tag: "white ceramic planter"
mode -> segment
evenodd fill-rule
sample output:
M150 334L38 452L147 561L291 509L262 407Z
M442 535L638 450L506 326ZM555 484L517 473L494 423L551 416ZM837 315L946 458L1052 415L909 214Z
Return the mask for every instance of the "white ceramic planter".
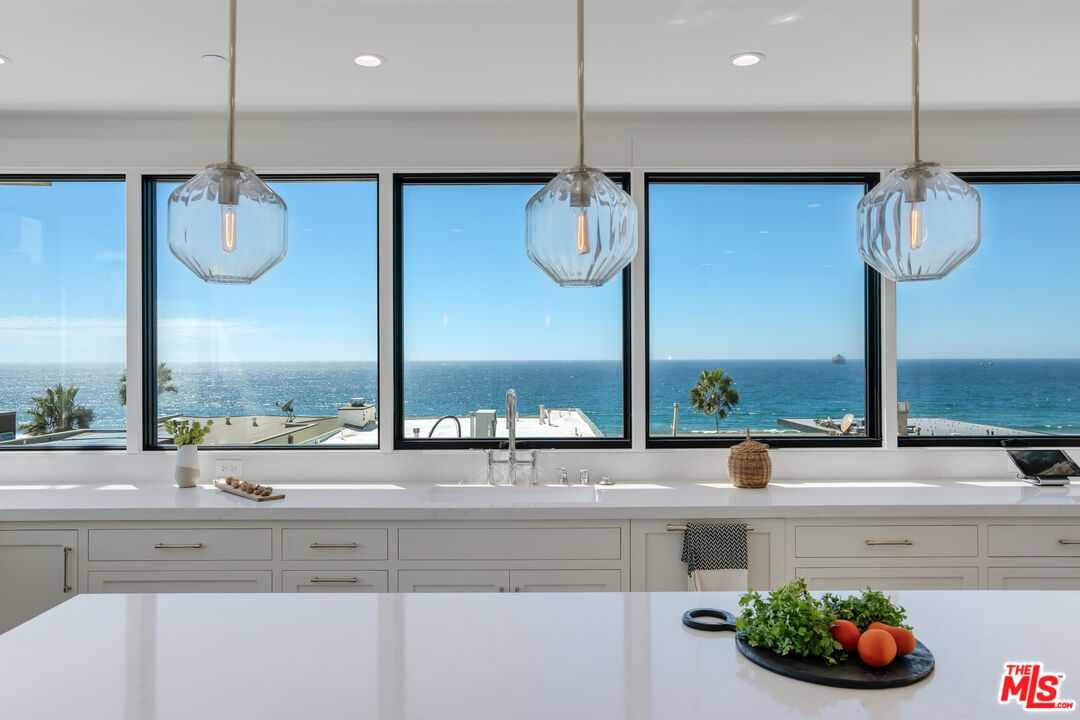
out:
M175 478L177 486L183 488L196 487L196 481L200 474L197 445L184 445L177 448Z

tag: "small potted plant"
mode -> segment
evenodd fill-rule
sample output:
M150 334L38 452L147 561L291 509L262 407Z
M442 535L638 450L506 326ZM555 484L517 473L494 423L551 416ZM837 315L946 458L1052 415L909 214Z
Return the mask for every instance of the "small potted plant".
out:
M205 426L197 421L190 424L173 420L166 420L163 427L172 437L177 449L177 459L175 473L175 477L178 487L185 488L196 486L196 480L199 476L198 446L210 431L214 420L208 420Z

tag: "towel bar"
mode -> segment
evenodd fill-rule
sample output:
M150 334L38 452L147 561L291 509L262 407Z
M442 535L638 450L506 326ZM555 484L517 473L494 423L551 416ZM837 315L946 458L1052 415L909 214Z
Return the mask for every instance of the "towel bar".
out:
M666 528L667 531L676 532L683 532L687 529L685 524L675 524L669 523ZM755 528L751 525L746 525L746 532L753 532Z

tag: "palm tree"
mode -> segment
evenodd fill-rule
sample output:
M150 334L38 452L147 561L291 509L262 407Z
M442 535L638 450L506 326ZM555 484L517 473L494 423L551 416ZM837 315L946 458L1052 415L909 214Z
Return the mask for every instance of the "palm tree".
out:
M165 362L159 362L157 369L157 393L159 396L165 392L178 393L178 388L172 384L172 371ZM118 395L121 406L126 406L127 395L126 388L126 369L120 375Z
M93 409L75 403L75 398L80 389L70 384L66 389L58 382L55 388L46 388L45 395L31 398L36 407L30 410L31 421L20 425L19 429L27 432L31 435L41 435L49 433L89 428L94 415Z
M728 414L740 401L740 397L734 386L733 378L721 369L716 368L712 370L703 370L696 385L689 392L692 404L695 412L702 411L706 416L713 414L716 425L716 431L719 435L719 420L726 418Z

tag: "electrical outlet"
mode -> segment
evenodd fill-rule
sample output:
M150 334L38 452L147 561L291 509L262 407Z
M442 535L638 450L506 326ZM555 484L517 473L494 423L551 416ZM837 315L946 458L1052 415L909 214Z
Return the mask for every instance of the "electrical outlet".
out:
M222 478L229 477L239 478L243 476L242 460L215 460L215 475Z

